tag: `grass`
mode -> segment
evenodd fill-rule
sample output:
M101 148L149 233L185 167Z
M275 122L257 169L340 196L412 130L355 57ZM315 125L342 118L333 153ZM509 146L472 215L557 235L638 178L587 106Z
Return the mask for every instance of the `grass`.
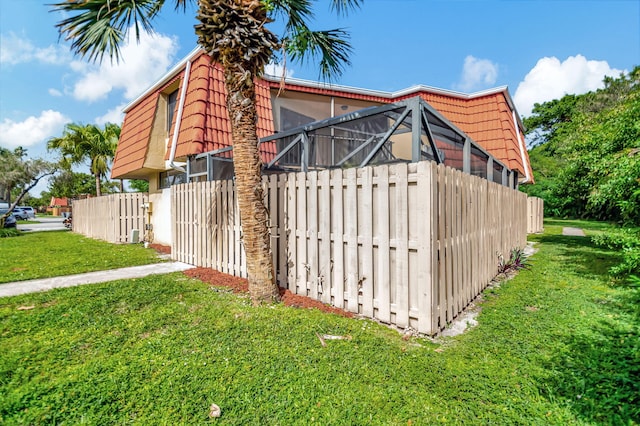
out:
M84 237L67 231L50 231L48 232L20 233L18 237L0 238L0 272L0 283L65 275L153 263L160 262L154 250L144 248L140 245L133 245L127 244L117 245Z
M434 342L416 337L405 341L398 333L376 323L282 306L253 307L247 298L174 274L93 285L0 299L0 395L0 423L7 424L251 424L295 425L320 424L501 424L635 424L639 423L640 299L636 290L616 287L605 271L618 260L615 253L592 245L589 238L560 236L563 222L546 223L545 234L533 236L539 251L532 259L533 268L486 292L478 326L459 336ZM327 341L327 347L322 347L315 333L353 336L351 340ZM212 402L223 408L220 419L207 418ZM595 224L587 232L599 232Z

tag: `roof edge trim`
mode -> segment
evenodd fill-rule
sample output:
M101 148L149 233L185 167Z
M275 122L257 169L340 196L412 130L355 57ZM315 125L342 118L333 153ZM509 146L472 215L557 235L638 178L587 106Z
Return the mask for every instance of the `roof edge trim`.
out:
M470 99L507 91L508 87L506 85L488 89L472 93L466 93L423 85L415 85L392 92L374 90L336 84L326 83L290 77L284 79L285 84L289 84L319 89L340 91L357 94L382 97L391 99L400 97L423 91L455 97L463 99ZM263 79L273 83L281 83L282 77L264 74Z
M423 85L414 85L394 92L390 92L361 88L350 86L326 83L290 77L285 77L285 84L289 84L312 88L339 91L356 94L386 98L391 100L400 97L422 92L426 92L464 99L466 100L499 93L503 93L511 110L516 111L515 105L506 85L496 87L472 93L466 93ZM199 45L185 57L175 65L157 81L128 104L124 107L123 112L126 113L146 97L151 92L156 90L180 73L186 64L204 51ZM264 74L261 77L265 80L272 83L280 83L283 77ZM516 114L519 123L522 129L524 129L520 116Z

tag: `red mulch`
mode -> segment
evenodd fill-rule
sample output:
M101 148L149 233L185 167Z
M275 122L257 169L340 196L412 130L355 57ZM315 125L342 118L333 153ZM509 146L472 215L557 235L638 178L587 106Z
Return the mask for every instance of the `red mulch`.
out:
M237 293L248 293L248 280L243 278L235 277L212 269L199 267L185 271L184 273L189 276L200 280L211 285L226 287L231 289ZM294 294L286 289L280 288L280 296L283 303L287 306L303 308L309 309L314 308L323 312L332 313L350 318L353 317L353 313L328 305L316 300L303 296Z
M169 246L159 244L155 244L151 243L153 244L149 244L149 247L155 250L157 253L162 254L171 254L171 247Z

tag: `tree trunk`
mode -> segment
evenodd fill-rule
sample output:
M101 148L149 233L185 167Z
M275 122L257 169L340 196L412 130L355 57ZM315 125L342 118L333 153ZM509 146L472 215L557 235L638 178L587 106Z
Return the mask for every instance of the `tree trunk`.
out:
M99 197L101 196L101 186L100 177L98 174L95 176L96 182L96 196Z
M225 84L227 91L227 105L232 128L233 148L233 160L242 228L242 238L247 260L247 270L249 278L249 292L254 303L271 302L279 300L279 290L275 280L271 250L271 240L268 225L268 212L263 200L263 190L261 178L262 163L258 147L256 101L254 82L247 74L231 69L225 69Z

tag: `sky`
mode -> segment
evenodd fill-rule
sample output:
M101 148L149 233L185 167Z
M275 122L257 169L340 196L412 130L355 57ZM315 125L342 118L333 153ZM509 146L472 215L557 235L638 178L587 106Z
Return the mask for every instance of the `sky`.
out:
M640 64L640 0L365 0L361 10L339 18L330 12L327 0L315 1L313 29L344 28L350 32L353 52L343 75L333 80L335 84L392 92L418 84L467 93L507 85L521 116L529 116L534 104L560 98L565 94L579 94L602 87L603 76L617 76ZM0 0L0 146L7 148L26 147L29 157L51 158L45 147L48 139L61 136L65 125L72 122L85 124L113 122L121 125L124 108L196 47L194 7L184 13L175 11L170 0L155 21L153 34L142 33L139 43L131 36L122 48L122 61L113 64L107 57L102 63L91 63L71 53L68 42L60 38L55 25L65 16L50 11L49 0ZM301 64L287 63L287 73L296 78L318 81L319 75L313 63ZM275 21L270 28L281 36L281 23Z

